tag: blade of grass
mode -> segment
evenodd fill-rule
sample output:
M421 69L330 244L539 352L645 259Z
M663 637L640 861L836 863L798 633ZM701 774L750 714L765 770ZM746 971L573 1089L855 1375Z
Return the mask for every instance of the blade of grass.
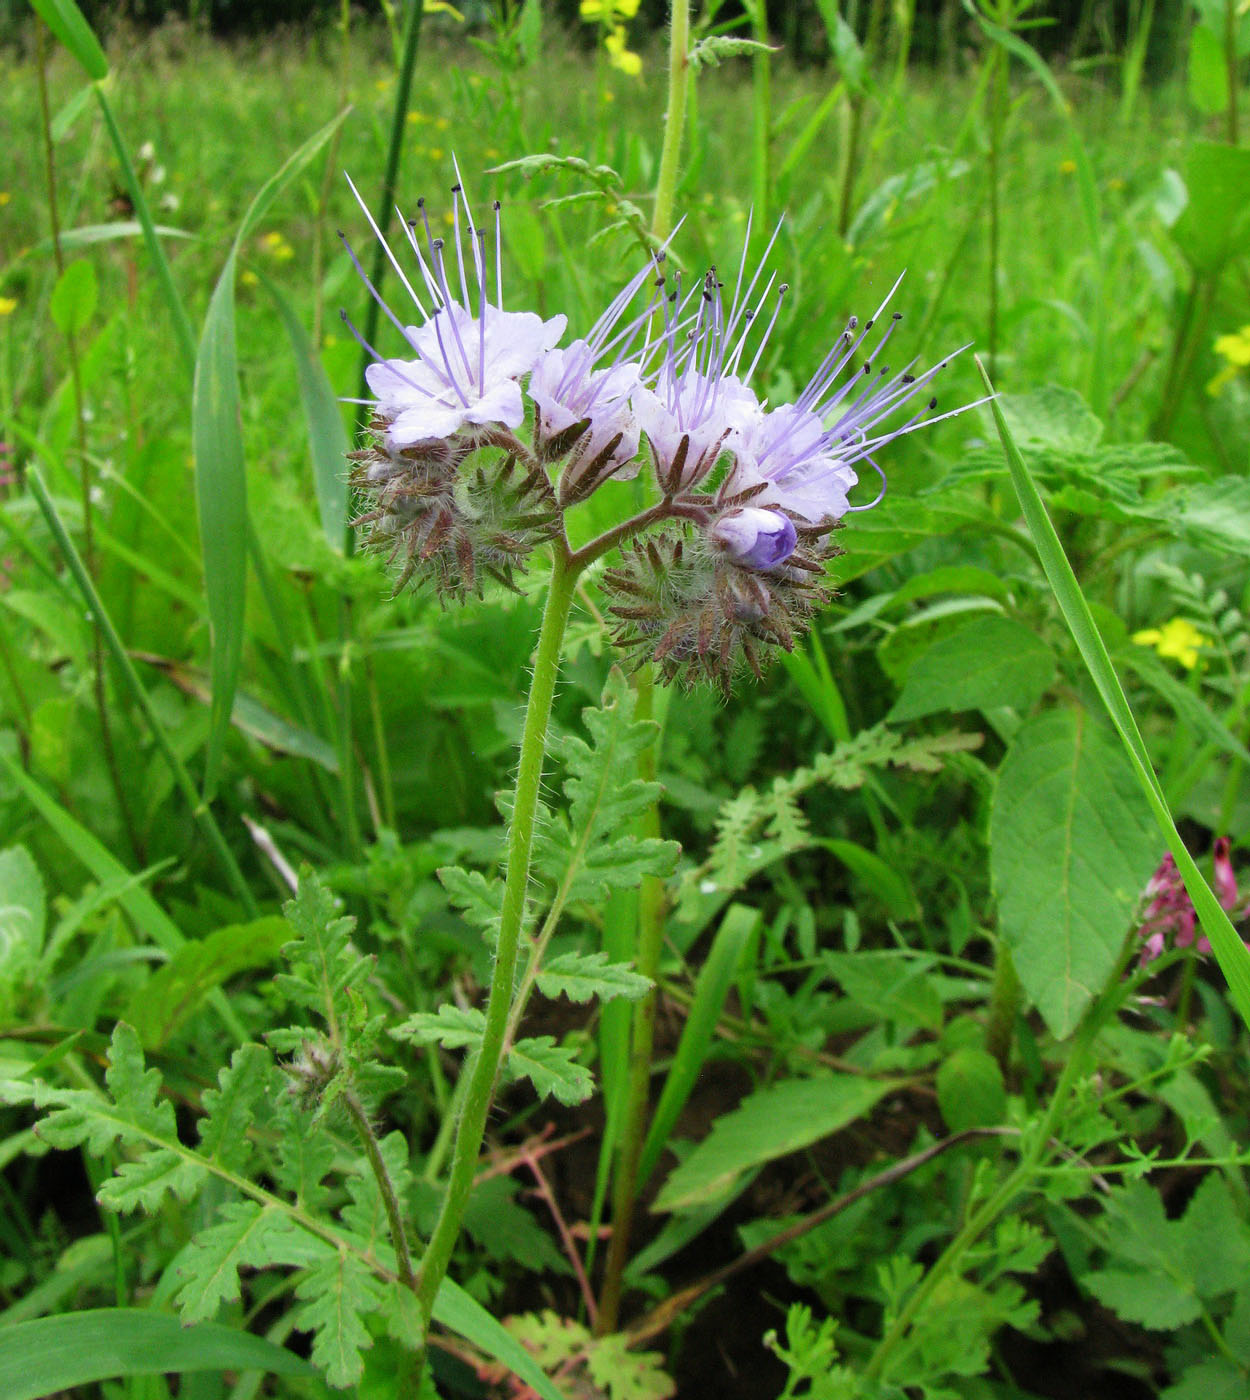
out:
M154 741L168 764L175 782L190 806L191 811L249 919L257 917L258 911L250 890L207 803L201 800L186 768L165 731L151 701L48 492L37 467L28 470L28 483L86 604L97 624L120 672L145 718Z
M4 1329L4 1345L0 1363L0 1395L6 1400L33 1400L93 1382L117 1377L201 1371L259 1369L278 1374L313 1376L313 1367L302 1358L259 1337L210 1322L185 1328L176 1317L139 1309L108 1308L77 1312L18 1323Z
M1045 507L996 401L990 405L1014 486L1050 586L1087 669L1117 731L1185 885L1241 1017L1250 1026L1250 954L1181 839L1141 735L1102 638ZM977 363L988 390L994 389L979 359Z
M319 356L290 303L270 278L262 275L262 282L277 307L287 333L296 367L300 393L307 424L315 487L323 531L332 549L342 554L346 529L348 495L345 462L350 445L339 404Z
M244 215L211 298L196 357L192 409L192 433L201 546L210 626L213 697L205 763L204 796L208 802L215 791L242 659L249 534L235 330L235 274L240 251L280 191L307 165L347 116L344 111L304 143L261 188Z
M0 763L10 780L66 847L92 874L100 884L117 887L116 899L140 933L171 956L188 941L139 881L89 832L42 789L4 749L0 747ZM210 1002L237 1044L248 1040L248 1033L219 988L210 995Z
M109 71L107 59L89 23L73 0L31 0L31 6L58 40L84 69L92 80L97 82L106 78Z
M723 1008L743 953L761 918L757 910L735 903L726 911L698 977L693 1000L643 1146L636 1179L639 1189L645 1186L662 1153L680 1113L687 1102L706 1061Z

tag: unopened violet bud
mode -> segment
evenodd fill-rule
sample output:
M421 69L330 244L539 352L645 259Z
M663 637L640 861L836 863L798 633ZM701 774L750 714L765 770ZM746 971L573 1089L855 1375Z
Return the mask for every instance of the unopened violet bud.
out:
M717 521L710 532L713 539L722 546L730 558L742 567L765 571L784 563L793 553L797 544L797 533L793 520L779 512L748 506L730 512Z

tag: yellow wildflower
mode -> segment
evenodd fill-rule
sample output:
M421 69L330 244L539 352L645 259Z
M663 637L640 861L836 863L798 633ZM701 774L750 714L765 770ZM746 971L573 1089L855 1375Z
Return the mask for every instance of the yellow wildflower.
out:
M1239 367L1250 367L1250 325L1242 327L1239 331L1221 336L1216 339L1214 347L1216 353L1224 357L1232 365Z
M18 304L17 298L5 296L0 296L0 317L4 317L9 315L17 308Z
M631 19L638 13L640 0L582 0L578 11L584 20L615 22L618 18Z
M243 269L240 274L240 281L242 285L249 287L253 287L259 284L259 279L256 273L250 269Z
M609 55L609 64L632 78L638 76L642 69L642 61L639 54L626 48L626 33L623 25L613 28L605 37L604 43Z
M1075 173L1077 167L1075 161L1069 158L1061 161L1058 167L1060 173L1067 175Z
M7 205L11 199L11 193L7 191L0 191L0 207Z
M1217 338L1214 344L1215 352L1223 357L1226 363L1206 385L1207 394L1217 396L1229 382L1236 378L1239 370L1250 367L1250 325L1242 327L1239 331L1223 335Z
M261 242L262 246L267 254L278 261L288 261L294 257L294 250L281 232L277 231L272 231L262 236Z
M1132 634L1132 640L1135 644L1154 647L1160 657L1177 660L1186 669L1192 670L1198 662L1200 649L1210 645L1210 640L1200 632L1192 621L1178 617L1166 622L1162 628L1145 629Z

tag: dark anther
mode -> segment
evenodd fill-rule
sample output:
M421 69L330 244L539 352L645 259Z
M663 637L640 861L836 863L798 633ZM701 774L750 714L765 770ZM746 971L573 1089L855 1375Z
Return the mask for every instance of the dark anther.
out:
M445 245L445 240L440 237L433 239L431 246L432 250L436 252L442 251Z
M501 203L498 199L493 202L493 210L496 212L500 211L501 207Z
M870 318L865 324L865 331L870 330L873 326L875 322L875 318Z
M462 186L458 183L451 187L451 193L456 196L462 192Z
M936 397L930 399L928 406L929 410L936 409L938 401Z
M863 372L865 376L869 375L871 372L871 362L869 361L864 364L863 368Z
M784 296L789 290L789 283L780 283L778 290L779 297Z
M417 199L417 207L420 209L424 209L425 204L425 200L423 196Z
M903 313L899 312L895 312L892 316L892 320L896 321L900 321L903 317Z
M848 331L853 331L857 328L859 324L857 316L852 315L848 321Z
M904 374L902 378L902 384L911 384L915 382L916 376L909 374Z

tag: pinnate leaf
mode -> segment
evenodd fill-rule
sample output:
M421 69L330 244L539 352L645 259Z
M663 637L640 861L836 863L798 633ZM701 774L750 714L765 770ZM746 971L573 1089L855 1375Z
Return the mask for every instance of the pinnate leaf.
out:
M595 998L606 1001L616 997L638 1000L648 992L654 984L649 978L635 972L630 964L608 962L608 953L601 951L592 954L566 953L548 959L537 979L539 990L546 996L553 999L565 994L573 1002L586 1003Z
M334 1252L317 1262L296 1287L296 1296L303 1302L296 1315L296 1327L313 1333L312 1358L332 1386L349 1387L359 1382L363 1369L362 1353L373 1345L373 1339L363 1320L365 1315L380 1307L384 1300L384 1286L363 1261L346 1252Z
M590 1097L594 1088L592 1076L586 1067L576 1063L576 1050L556 1044L553 1036L530 1037L517 1042L508 1054L507 1067L512 1077L529 1079L540 1096L551 1096L566 1105L573 1106Z
M391 1034L398 1039L420 1045L439 1044L448 1049L475 1047L481 1042L485 1025L484 1012L474 1008L462 1008L446 1003L435 1012L416 1012L400 1025L392 1029Z

